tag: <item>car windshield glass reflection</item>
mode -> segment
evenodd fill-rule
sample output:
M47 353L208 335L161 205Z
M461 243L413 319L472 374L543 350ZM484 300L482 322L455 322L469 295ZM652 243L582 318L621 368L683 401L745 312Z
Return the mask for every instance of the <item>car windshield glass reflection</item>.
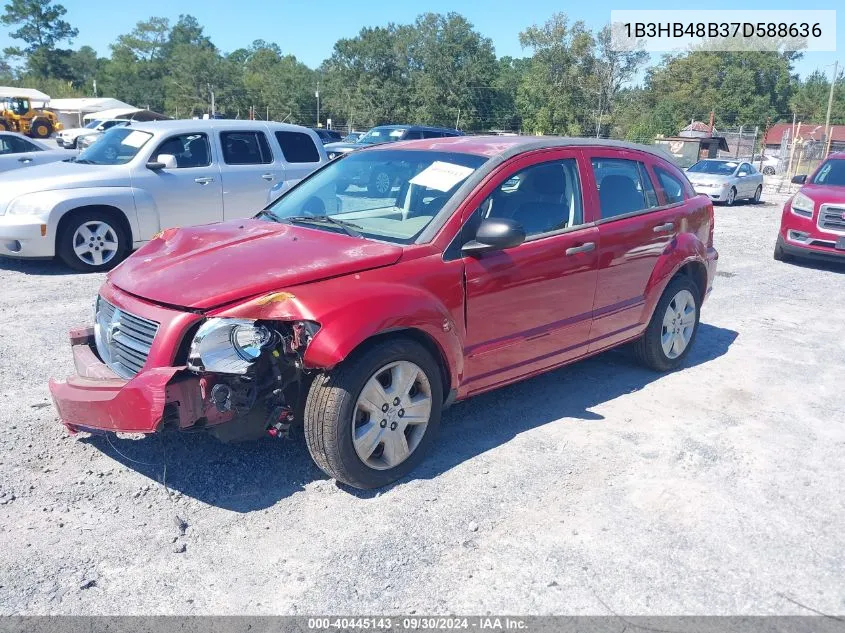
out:
M693 173L698 173L729 176L733 174L739 163L730 161L702 160L691 166L687 171Z
M351 154L330 164L283 196L264 213L275 220L306 224L322 229L343 232L395 243L412 243L429 224L464 181L488 159L483 157L459 153L403 150L375 150Z
M838 159L826 161L818 171L812 181L812 184L835 186L845 186L845 160Z
M152 138L152 134L138 130L133 130L126 127L114 127L107 131L92 145L83 151L76 160L77 164L116 165L124 164L133 159L144 145Z
M372 129L369 131L357 141L360 144L372 144L390 142L396 141L400 139L406 130L402 128L388 128L378 127Z

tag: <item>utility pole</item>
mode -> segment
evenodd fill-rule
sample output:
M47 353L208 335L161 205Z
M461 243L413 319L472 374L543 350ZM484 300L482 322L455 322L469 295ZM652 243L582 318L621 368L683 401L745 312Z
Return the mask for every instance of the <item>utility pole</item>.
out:
M826 158L828 153L829 147L831 146L830 137L830 121L833 97L834 95L834 90L837 78L838 66L838 59L834 63L834 67L829 96L827 108L825 128L825 145L824 158Z
M320 95L319 90L318 88L315 92L315 96L317 101L317 127L320 127Z
M211 109L210 116L213 118L216 111L215 108L215 97L213 89L209 82L208 88L210 95L210 102Z

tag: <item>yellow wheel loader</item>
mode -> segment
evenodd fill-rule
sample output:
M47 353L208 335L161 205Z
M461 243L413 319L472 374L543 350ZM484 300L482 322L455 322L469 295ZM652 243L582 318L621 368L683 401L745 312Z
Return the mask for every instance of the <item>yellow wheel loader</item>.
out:
M29 98L25 97L7 97L0 100L0 131L9 131L21 133L28 136L41 139L50 137L55 131L60 131L63 127L55 114L46 110L34 109Z

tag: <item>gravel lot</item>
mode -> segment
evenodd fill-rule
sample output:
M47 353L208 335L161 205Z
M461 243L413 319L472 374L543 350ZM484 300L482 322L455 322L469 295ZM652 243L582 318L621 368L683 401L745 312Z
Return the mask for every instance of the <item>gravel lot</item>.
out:
M64 377L73 369L65 331L89 320L101 275L72 275L56 264L0 260L0 341L0 421L0 614L267 614L322 613L797 614L845 612L845 458L845 268L775 263L772 254L783 196L770 195L768 204L717 209L716 244L722 255L715 290L704 308L698 342L683 370L661 377L635 366L623 353L613 352L453 407L445 416L436 449L412 478L382 492L362 493L340 488L313 467L301 437L227 447L199 434L137 440L73 439L59 425L46 390L48 376Z

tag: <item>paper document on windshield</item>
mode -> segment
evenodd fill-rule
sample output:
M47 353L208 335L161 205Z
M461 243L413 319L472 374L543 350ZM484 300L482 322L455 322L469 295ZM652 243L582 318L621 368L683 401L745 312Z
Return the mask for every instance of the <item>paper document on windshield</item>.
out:
M139 131L133 131L123 139L122 144L125 145L136 148L138 148L142 146L150 136L149 134Z
M428 167L409 180L410 183L444 192L448 191L458 183L468 177L473 171L473 169L465 166L439 161L435 161Z

